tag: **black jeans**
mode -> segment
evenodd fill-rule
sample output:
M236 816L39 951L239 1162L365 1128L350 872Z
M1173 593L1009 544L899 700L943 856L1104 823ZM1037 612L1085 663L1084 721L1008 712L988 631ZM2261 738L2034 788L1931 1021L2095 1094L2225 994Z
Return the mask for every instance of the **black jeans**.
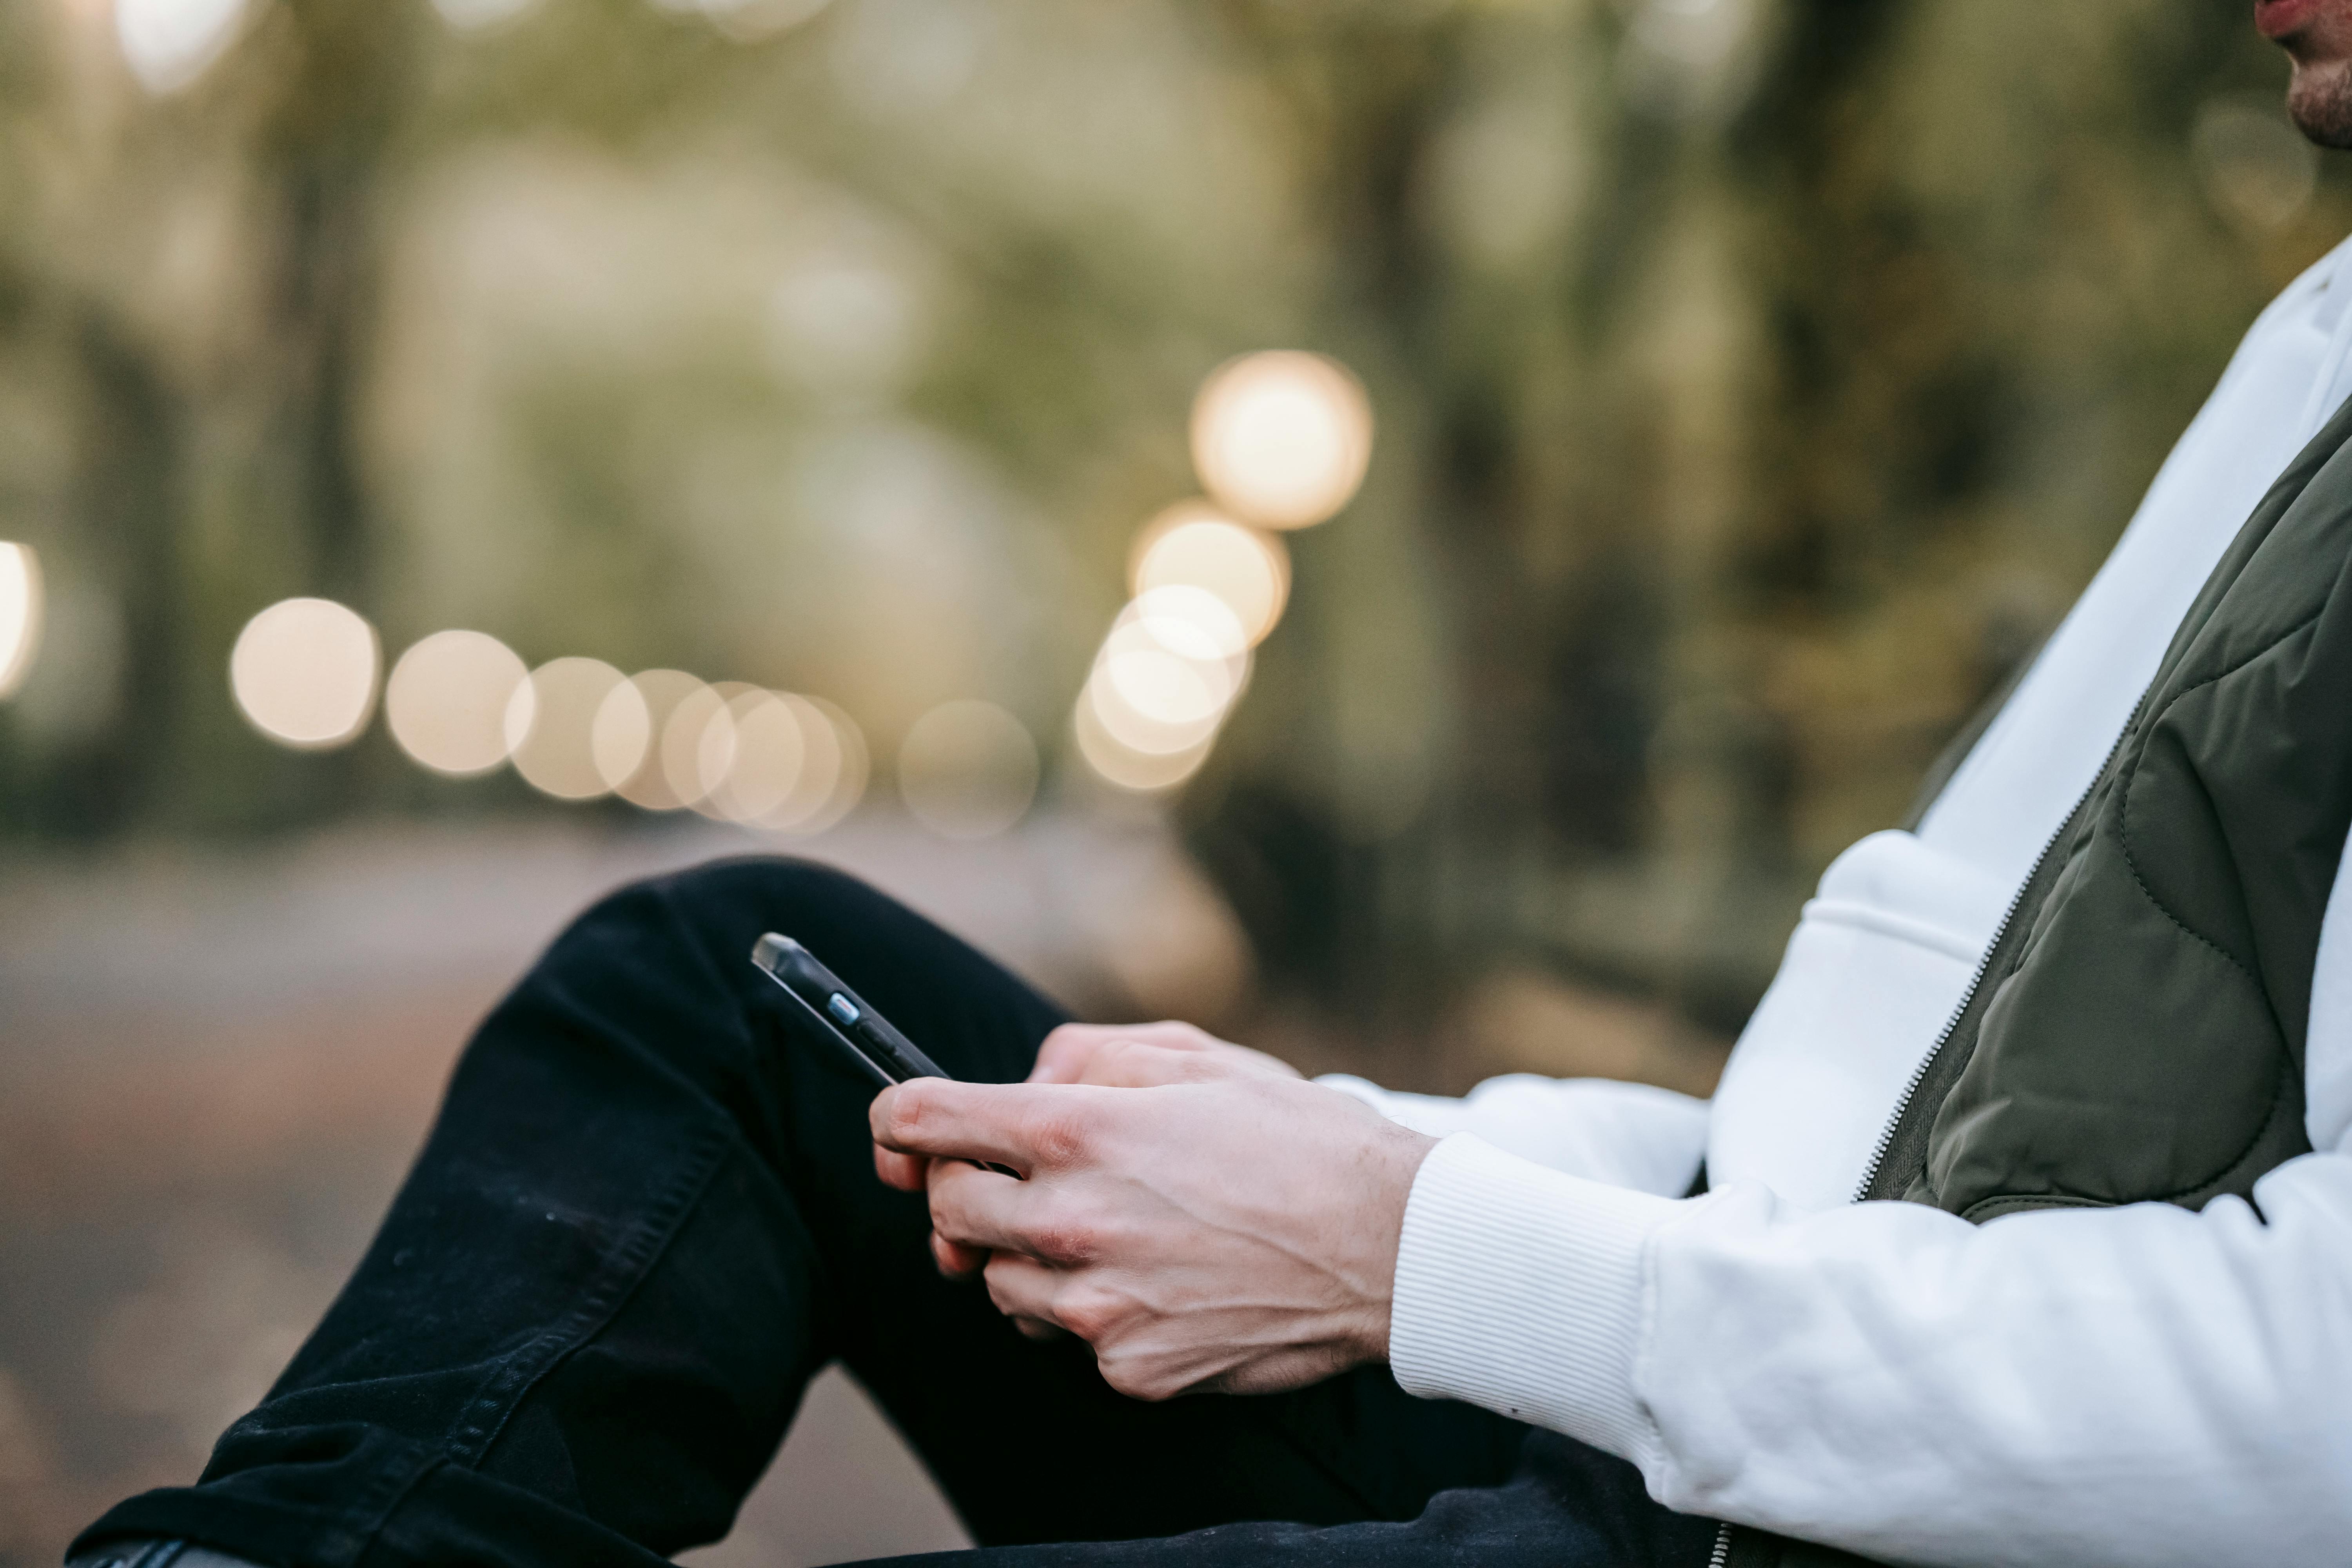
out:
M803 862L737 860L622 890L580 919L485 1023L458 1065L436 1128L358 1272L261 1405L226 1432L199 1483L131 1499L93 1524L76 1549L124 1536L182 1537L287 1568L641 1566L722 1534L783 1436L810 1377L838 1357L910 1439L983 1549L961 1568L1077 1563L1650 1564L1705 1562L1710 1527L1658 1508L1622 1461L1466 1405L1410 1399L1379 1366L1281 1396L1130 1402L1104 1384L1082 1344L1029 1342L993 1310L981 1285L943 1280L929 1263L924 1200L885 1188L874 1175L865 1115L871 1086L813 1041L747 955L763 931L795 935L954 1075L1015 1081L1061 1013L977 952L852 879Z

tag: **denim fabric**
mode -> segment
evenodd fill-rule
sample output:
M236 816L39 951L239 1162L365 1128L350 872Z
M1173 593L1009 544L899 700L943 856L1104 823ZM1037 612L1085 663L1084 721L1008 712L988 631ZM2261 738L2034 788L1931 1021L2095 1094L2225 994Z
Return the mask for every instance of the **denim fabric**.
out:
M355 1276L260 1406L226 1431L197 1484L134 1497L103 1516L76 1545L138 1536L188 1539L285 1568L383 1568L460 1563L511 1568L639 1568L722 1534L783 1436L811 1375L838 1358L884 1405L986 1551L952 1557L959 1568L1075 1563L1536 1563L1565 1568L1705 1562L1711 1527L1657 1508L1622 1462L1468 1406L1412 1400L1377 1366L1282 1396L1134 1403L1109 1390L1078 1343L1033 1344L993 1311L981 1285L941 1279L929 1263L923 1199L886 1189L874 1175L865 1115L871 1085L814 1039L747 956L769 929L795 936L950 1072L974 1080L1018 1080L1061 1012L980 953L858 881L803 862L748 858L625 889L577 921L484 1024L460 1061L430 1139Z

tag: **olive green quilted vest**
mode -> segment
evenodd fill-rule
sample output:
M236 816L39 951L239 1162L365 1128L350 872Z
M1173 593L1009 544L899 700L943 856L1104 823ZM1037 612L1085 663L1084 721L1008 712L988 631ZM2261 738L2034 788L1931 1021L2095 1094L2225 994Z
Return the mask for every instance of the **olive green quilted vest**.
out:
M2303 1121L2305 1032L2318 935L2352 816L2352 405L2300 454L2242 530L2185 617L2108 762L2030 875L1959 1009L1891 1123L1862 1195L1928 1204L1978 1223L2023 1210L2164 1201L2196 1209L2221 1194L2247 1196L2261 1175L2309 1148ZM1739 1530L1718 1557L1731 1568L1853 1568L1853 1555Z

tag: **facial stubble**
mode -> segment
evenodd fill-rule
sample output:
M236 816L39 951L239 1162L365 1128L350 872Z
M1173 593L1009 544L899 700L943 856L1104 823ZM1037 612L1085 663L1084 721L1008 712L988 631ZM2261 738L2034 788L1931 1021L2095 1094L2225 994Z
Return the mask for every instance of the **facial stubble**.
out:
M2307 139L2323 147L2340 150L2352 149L2352 60L2334 59L2322 64L2296 66L2288 91L2287 106L2290 116Z

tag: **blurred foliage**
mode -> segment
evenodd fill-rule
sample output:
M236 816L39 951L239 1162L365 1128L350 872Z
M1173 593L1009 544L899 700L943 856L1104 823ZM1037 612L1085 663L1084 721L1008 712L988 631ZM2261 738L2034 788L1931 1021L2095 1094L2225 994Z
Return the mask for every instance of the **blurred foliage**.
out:
M152 98L125 73L100 0L28 0L0 11L0 534L38 545L54 582L50 638L25 691L0 713L0 836L265 832L352 811L517 809L511 780L454 786L408 769L381 733L326 757L273 751L237 721L220 672L244 618L293 592L353 602L397 648L444 625L491 630L536 660L571 652L790 686L840 700L887 752L913 717L940 700L988 696L1056 744L1141 521L1192 490L1183 430L1192 389L1224 356L1265 345L1324 349L1364 376L1381 421L1370 482L1348 513L1295 539L1295 605L1183 818L1276 973L1394 1020L1502 955L1526 955L1654 994L1727 1026L1753 1001L1808 881L1851 838L1895 821L1941 742L2055 625L2261 303L2352 226L2352 178L2199 132L2218 106L2270 115L2284 70L2234 8L2136 0L837 0L807 22L750 42L642 0L550 0L493 27L457 31L421 0L256 0L235 46L191 87Z

